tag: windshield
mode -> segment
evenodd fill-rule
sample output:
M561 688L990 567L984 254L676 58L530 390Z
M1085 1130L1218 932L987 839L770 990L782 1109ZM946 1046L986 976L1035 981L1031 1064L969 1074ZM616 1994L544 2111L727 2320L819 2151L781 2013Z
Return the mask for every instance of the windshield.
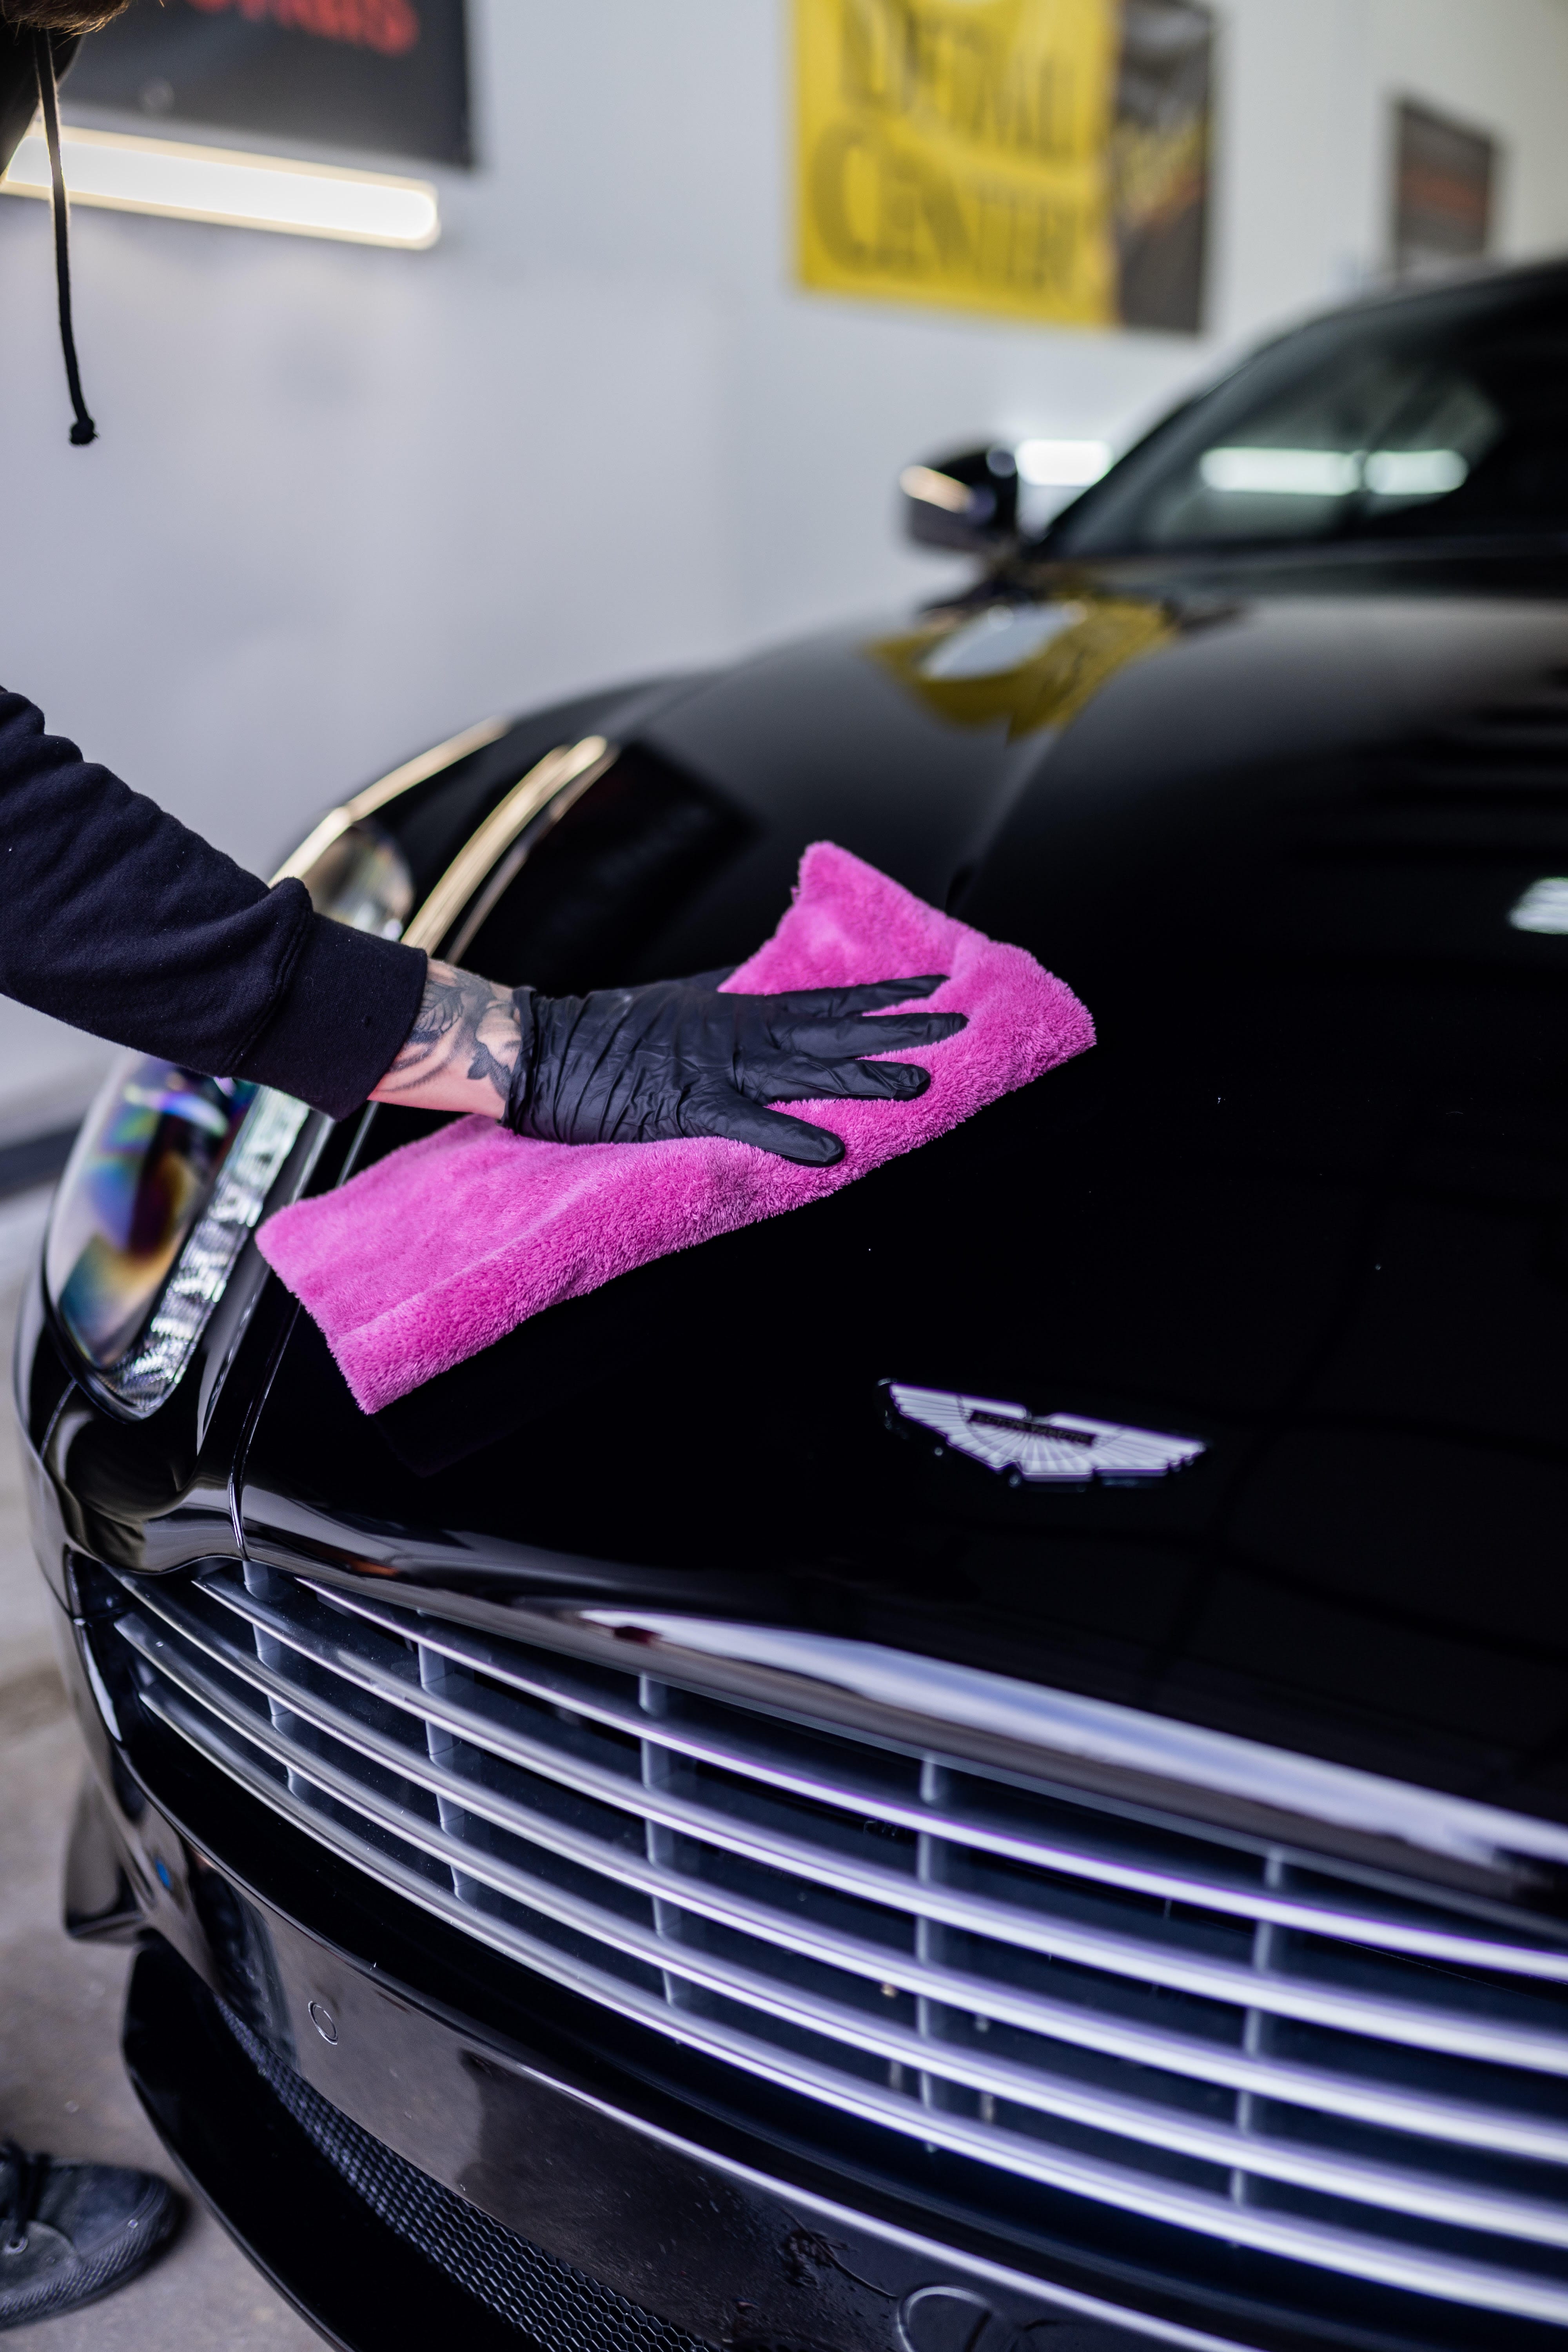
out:
M1369 539L1458 538L1568 531L1568 277L1468 289L1331 318L1274 344L1161 429L1065 515L1049 539L1053 551L1095 552Z

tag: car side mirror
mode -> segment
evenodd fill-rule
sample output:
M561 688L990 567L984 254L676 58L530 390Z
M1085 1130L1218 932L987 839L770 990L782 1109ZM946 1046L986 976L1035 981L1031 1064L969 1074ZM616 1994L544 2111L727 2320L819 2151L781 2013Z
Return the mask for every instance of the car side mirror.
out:
M1018 480L1016 462L1010 447L995 445L904 467L899 478L906 535L919 544L978 555L993 556L1010 548L1017 537Z

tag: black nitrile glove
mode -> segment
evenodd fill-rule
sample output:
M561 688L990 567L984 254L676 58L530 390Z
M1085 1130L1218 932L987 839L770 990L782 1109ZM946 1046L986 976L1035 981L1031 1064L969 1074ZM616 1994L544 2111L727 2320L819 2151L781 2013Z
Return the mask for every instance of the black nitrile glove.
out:
M685 979L552 999L522 987L514 992L522 1036L503 1122L519 1134L574 1144L713 1136L744 1141L805 1166L831 1166L844 1156L841 1139L810 1123L763 1108L783 1098L911 1098L926 1090L931 1074L916 1065L867 1061L860 1056L929 1045L965 1026L962 1013L910 1013L868 1020L868 1013L933 992L945 975L891 980L865 986L763 995L720 992L723 971Z

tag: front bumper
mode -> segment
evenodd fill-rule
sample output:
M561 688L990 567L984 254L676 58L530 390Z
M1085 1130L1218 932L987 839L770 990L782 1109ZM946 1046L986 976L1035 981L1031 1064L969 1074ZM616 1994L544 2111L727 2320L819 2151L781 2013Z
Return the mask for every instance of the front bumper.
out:
M549 1988L540 1985L529 2030L507 2035L476 2021L489 2004L476 1983L470 2011L448 1967L438 1997L420 1987L415 1938L438 1944L441 1931L322 1855L285 1853L277 1825L237 1792L224 1847L255 1855L267 1896L218 1864L200 1832L203 1792L173 1751L151 1771L110 1736L80 1625L62 1647L94 1772L67 1864L74 1931L140 1937L124 2032L132 2080L172 2155L250 2257L327 2337L354 2352L425 2344L460 2327L465 2343L602 2352L1000 2352L1048 2342L1052 2352L1146 2352L1151 2341L1227 2352L1246 2340L1137 2315L854 2210L618 2106L592 2086L593 2053L552 2031Z

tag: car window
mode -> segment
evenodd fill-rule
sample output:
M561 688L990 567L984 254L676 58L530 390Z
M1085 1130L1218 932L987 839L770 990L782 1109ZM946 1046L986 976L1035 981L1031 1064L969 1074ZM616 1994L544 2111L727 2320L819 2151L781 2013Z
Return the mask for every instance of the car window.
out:
M1526 310L1471 309L1441 302L1321 323L1271 348L1131 455L1060 521L1056 543L1082 551L1551 531L1568 530L1568 292Z
M1445 498L1460 487L1499 437L1503 423L1495 404L1460 373L1375 353L1321 373L1318 379L1241 420L1221 439L1200 450L1150 498L1142 537L1155 546L1209 541L1318 538L1343 530L1356 519L1408 509Z

